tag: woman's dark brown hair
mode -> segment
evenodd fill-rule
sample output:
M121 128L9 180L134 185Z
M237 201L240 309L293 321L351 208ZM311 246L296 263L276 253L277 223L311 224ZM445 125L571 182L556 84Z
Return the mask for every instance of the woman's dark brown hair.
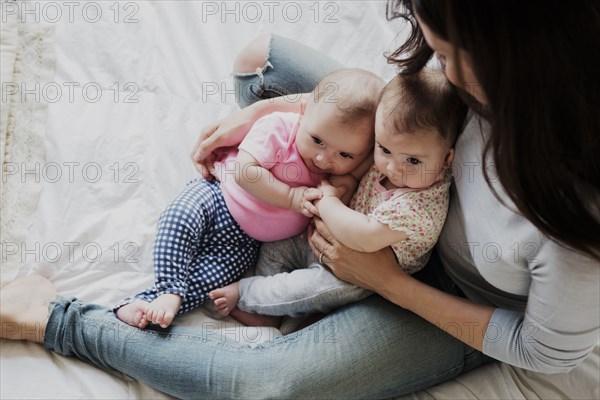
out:
M438 36L470 54L474 72L488 101L485 115L491 122L491 134L484 150L484 159L491 156L503 187L522 215L534 224L543 233L561 244L600 260L600 72L600 0L583 0L572 3L556 0L539 1L504 0L389 0L388 5L388 19L403 18L412 25L411 35L403 45L388 57L389 61L399 65L403 74L411 74L422 69L433 54L416 25L415 14Z

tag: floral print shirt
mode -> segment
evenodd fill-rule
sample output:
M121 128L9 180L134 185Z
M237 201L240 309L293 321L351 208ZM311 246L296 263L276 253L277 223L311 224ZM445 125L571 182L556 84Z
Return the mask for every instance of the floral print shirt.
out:
M373 166L361 181L357 191L353 197L350 206L354 210L362 213L384 224L388 225L390 229L405 232L409 238L391 246L402 269L409 274L416 272L424 267L439 236L446 218L449 201L449 189L451 181L451 175L449 171L438 181L426 189L399 188L387 190L381 183L386 177Z

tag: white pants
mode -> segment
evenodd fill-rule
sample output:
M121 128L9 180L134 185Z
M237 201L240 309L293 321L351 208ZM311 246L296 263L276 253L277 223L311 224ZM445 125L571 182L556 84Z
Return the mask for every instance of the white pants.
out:
M336 308L368 297L372 292L342 281L335 277L328 268L318 262L316 258L312 253L305 236L298 236L280 241L262 244L256 268L256 276L240 280L240 298L237 306L240 310L266 315L287 316L299 316L319 312L326 313Z

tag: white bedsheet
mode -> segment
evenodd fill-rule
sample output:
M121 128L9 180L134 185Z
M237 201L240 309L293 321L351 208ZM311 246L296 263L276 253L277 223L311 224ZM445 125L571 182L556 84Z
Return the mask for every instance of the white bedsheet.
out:
M25 243L18 243L22 260L19 275L38 273L52 280L61 294L108 306L153 283L151 255L155 225L162 209L196 173L188 156L202 126L237 110L229 75L235 54L252 38L268 31L301 40L349 65L369 69L388 80L393 74L393 68L387 65L381 53L394 48L398 27L384 21L385 1L308 2L211 2L189 1L121 2L55 2L61 16L46 2L30 2L28 18L37 17L55 25L56 66L52 86L60 88L59 95L39 89L43 99L50 100L47 117L46 159L35 173L23 174L23 179L40 179L41 193ZM34 344L1 342L0 398L81 399L164 398L168 397L121 374L107 374L80 361L51 354ZM501 382L517 391L495 392L500 398L505 393L530 393L519 390L509 376L490 369L481 375L491 383ZM253 341L274 336L277 331L246 329L240 337ZM182 318L179 323L198 325L211 319L201 309ZM465 383L441 391L455 398L476 397L477 390L460 391ZM598 371L598 356L586 371ZM598 388L582 392L598 397Z
M380 54L390 46L394 36L391 26L383 22L384 3L329 3L327 10L340 22L314 22L316 9L324 14L325 4L318 7L306 2L290 2L272 9L273 23L268 22L268 8L262 7L263 17L258 23L243 22L243 17L255 19L243 2L233 3L186 1L130 2L115 8L109 3L91 1L89 7L74 7L74 24L61 20L56 25L56 71L52 85L61 89L61 98L48 106L45 161L33 174L21 171L25 180L40 179L42 192L28 240L20 249L24 261L20 274L35 272L51 278L63 294L79 296L87 300L108 304L152 282L150 257L155 226L159 213L196 173L188 157L201 127L236 110L230 74L235 54L254 36L271 31L302 40L353 66L369 68L388 78L393 72ZM88 23L97 7L101 5L102 19L96 23ZM122 23L126 16L139 22ZM240 14L224 12L235 10L236 4Z

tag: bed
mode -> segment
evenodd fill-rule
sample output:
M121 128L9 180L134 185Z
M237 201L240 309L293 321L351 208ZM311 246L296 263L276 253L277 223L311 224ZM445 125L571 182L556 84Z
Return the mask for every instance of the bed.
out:
M235 55L250 39L262 33L272 32L298 39L351 66L369 69L387 80L395 73L381 55L400 43L405 32L400 24L385 22L385 1L322 1L248 2L180 1L78 2L2 1L1 69L2 95L0 150L3 170L1 206L2 283L36 272L50 279L62 294L109 306L152 283L151 253L155 226L162 209L196 173L188 156L202 126L237 110L230 73ZM91 398L114 399L161 399L170 397L119 373L106 373L80 361L55 355L34 344L0 341L0 399L70 399ZM498 363L491 364L446 383L406 397L415 399L600 398L600 355L598 348L572 373L545 376ZM193 326L212 323L253 344L282 333L277 329L240 327L233 320L217 321L203 308L181 318L178 323Z

